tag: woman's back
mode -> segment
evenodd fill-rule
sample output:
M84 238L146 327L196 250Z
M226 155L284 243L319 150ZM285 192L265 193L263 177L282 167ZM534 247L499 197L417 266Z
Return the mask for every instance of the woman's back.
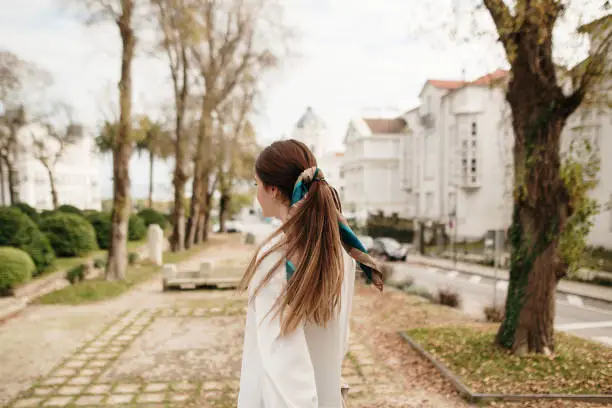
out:
M307 408L311 407L338 408L342 406L340 374L342 362L348 346L349 321L355 277L355 259L369 280L382 290L382 275L379 268L349 227L342 214L340 201L336 190L328 184L313 155L304 144L293 140L275 142L264 149L255 164L258 200L265 216L271 216L283 220L282 226L269 238L250 263L240 285L241 289L248 290L249 296L239 399L239 408Z
M344 279L342 285L342 292L339 313L324 327L311 324L305 326L305 333L312 363L314 368L319 407L342 407L340 394L341 380L340 381L342 363L348 348L350 321L355 278L355 261L345 252L344 259Z

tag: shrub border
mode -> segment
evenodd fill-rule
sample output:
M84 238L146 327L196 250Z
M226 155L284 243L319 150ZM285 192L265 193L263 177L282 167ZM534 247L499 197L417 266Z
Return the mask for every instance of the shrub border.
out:
M512 401L519 402L531 400L554 400L559 399L588 402L605 403L612 403L612 395L606 394L506 394L476 393L463 383L461 379L456 375L443 363L437 359L423 348L420 344L403 331L399 331L398 334L422 357L430 362L442 375L447 380L454 386L464 399L471 403L498 401Z

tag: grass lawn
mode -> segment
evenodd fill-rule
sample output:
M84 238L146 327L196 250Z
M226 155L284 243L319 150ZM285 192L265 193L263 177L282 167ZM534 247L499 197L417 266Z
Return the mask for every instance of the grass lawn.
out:
M107 254L107 250L98 250L90 253L82 257L61 258L57 258L56 261L54 271L61 270L67 270L75 266L85 263L88 259L93 258L103 257L105 258ZM146 244L147 240L145 239L137 241L129 241L127 245L128 249L128 252L133 252L137 250L141 247Z
M450 326L410 329L405 332L416 341L427 351L441 361L463 381L473 392L488 393L511 393L524 394L531 393L608 394L612 392L612 349L599 344L561 333L555 333L556 353L553 359L538 355L514 356L507 351L493 345L497 324L472 326Z
M128 267L125 281L106 281L102 277L95 279L83 281L56 291L47 294L36 300L36 303L47 304L70 304L72 305L95 302L114 298L126 292L136 285L152 278L159 272L161 268L145 262L141 264L132 265ZM205 243L180 253L164 253L164 262L169 262L178 263L185 260L201 251L209 243Z

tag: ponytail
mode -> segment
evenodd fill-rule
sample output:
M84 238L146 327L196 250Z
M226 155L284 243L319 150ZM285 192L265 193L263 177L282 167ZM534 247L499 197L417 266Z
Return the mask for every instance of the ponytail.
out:
M261 244L251 262L239 286L243 291L247 288L263 258L282 247L285 257L277 262L255 289L253 297L267 284L277 269L284 263L287 280L286 286L273 307L274 313L281 316L281 335L291 333L303 322L325 326L335 315L338 309L344 276L343 247L348 254L359 262L368 282L371 282L382 291L382 276L381 269L369 255L348 225L341 213L341 206L336 190L327 183L321 170L316 167L310 167L302 172L295 183L291 196L291 204L288 217L280 229ZM258 254L262 247L284 232L283 238L259 257Z

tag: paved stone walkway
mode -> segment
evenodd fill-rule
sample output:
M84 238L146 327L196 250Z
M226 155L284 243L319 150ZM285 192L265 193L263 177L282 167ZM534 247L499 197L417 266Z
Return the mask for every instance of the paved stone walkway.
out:
M8 404L9 407L58 407L81 406L88 407L111 406L123 407L143 404L148 407L169 406L231 407L235 405L238 390L244 317L245 299L223 299L217 298L208 307L140 309L126 312L106 326L98 335L84 344L19 396ZM360 399L372 393L374 384L391 377L392 372L378 368L369 349L354 336L350 346L351 351L345 363L343 373L346 379L351 385L351 398Z
M81 306L37 306L0 328L0 350L5 367L0 367L0 394L8 392L8 399L0 395L0 403L8 407L170 407L227 408L236 406L241 361L246 298L232 291L181 291L161 292L161 281L154 280L113 301ZM372 289L358 285L354 302L349 353L343 367L343 376L350 383L349 402L351 408L362 407L434 407L447 408L467 406L434 371L399 340L396 330L429 321L446 321L452 313L433 308L418 308L419 300L391 290L381 295ZM192 268L203 260L211 260L221 265L227 260L245 259L252 247L221 245L210 249L182 266Z

